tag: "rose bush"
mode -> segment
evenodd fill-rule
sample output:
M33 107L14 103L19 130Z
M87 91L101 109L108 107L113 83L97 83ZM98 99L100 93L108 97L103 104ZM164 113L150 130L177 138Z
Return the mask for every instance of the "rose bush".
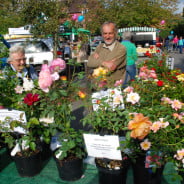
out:
M50 65L44 64L42 66L38 79L33 81L24 77L23 84L17 76L15 72L7 71L2 71L0 78L2 100L1 101L1 106L8 109L15 109L20 111L25 112L27 123L24 124L19 120L8 119L4 121L1 121L1 125L9 123L9 132L6 127L0 127L3 129L5 128L5 132L3 134L6 143L9 143L9 146L14 147L17 141L16 139L19 138L20 147L22 143L26 136L33 139L27 139L26 146L33 150L36 148L37 140L43 140L47 143L49 143L52 135L54 135L58 132L63 132L62 139L65 139L63 135L67 134L68 135L75 135L79 137L75 130L71 128L70 122L75 118L71 115L72 109L72 102L79 98L79 94L80 88L78 82L71 80L67 80L66 76L62 76L62 71L65 69L66 65L64 60L58 58L52 61ZM15 126L21 126L25 129L27 133L19 136L15 137L10 133L14 131ZM73 144L76 136L72 136L74 141L70 145L70 141L68 138L68 145L73 148ZM78 74L74 73L75 77L79 78L83 76L79 72ZM82 141L79 142L82 144Z
M106 72L102 72L102 68L95 70L93 76L97 81L95 84L97 93L93 93L90 100L92 103L93 110L84 118L84 123L89 123L92 127L94 132L98 133L105 128L107 134L117 134L122 131L127 136L121 143L122 153L126 150L128 154L133 160L142 155L151 162L144 166L155 168L159 167L168 161L175 162L179 170L183 164L183 140L182 136L184 132L184 125L183 127L184 119L184 74L179 70L172 70L168 68L165 55L156 55L142 62L137 65L138 73L135 80L130 82L128 87L122 89L121 86L123 81L117 81L114 86L109 87L105 79Z
M123 142L130 151L130 156L135 159L137 156L150 154L154 153L151 157L159 156L162 163L169 161L176 162L176 160L182 162L183 156L179 157L178 154L182 154L181 150L183 149L183 140L182 136L184 132L183 119L184 121L184 105L183 101L184 97L184 91L183 74L178 70L169 70L166 64L165 57L154 57L150 59L145 61L139 65L139 72L134 82L132 80L129 86L123 90L124 94L125 107L127 128L127 132L126 136L127 140ZM153 167L160 167L160 162L155 161Z

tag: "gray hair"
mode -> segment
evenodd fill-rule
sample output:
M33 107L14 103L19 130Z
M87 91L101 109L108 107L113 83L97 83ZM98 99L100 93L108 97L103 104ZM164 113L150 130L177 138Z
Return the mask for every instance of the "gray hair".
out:
M25 50L24 47L17 44L16 44L10 48L9 51L9 55L8 62L12 60L12 54L16 53L20 53L25 54Z
M114 28L114 32L117 33L118 31L118 29L115 23L110 21L108 21L104 22L101 26L101 33L103 33L103 27L106 25L113 24Z
M123 40L131 40L132 36L132 33L129 31L125 32L123 34Z

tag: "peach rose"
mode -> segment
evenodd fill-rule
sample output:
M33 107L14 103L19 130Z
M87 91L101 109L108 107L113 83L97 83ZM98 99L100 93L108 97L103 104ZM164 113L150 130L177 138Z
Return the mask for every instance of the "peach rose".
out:
M134 138L142 139L147 135L149 134L151 126L152 126L152 122L151 121L150 122L148 117L143 117L145 116L141 113L137 113L139 114L135 114L134 119L129 122L128 125L128 129L132 130L132 131L130 136Z

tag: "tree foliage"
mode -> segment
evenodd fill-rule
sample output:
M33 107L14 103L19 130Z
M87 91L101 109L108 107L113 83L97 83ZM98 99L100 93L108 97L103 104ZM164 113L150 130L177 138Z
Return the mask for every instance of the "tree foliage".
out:
M67 8L71 2L70 0L68 1L63 1L43 0L39 0L35 1L29 0L22 0L21 3L21 8L22 6L21 12L21 16L25 23L31 25L31 31L36 38L41 37L52 36L54 41L54 55L56 55L57 46L58 34L59 27L66 19L68 15L68 10Z
M93 1L91 4L89 0L88 7L88 13L86 14L87 24L87 28L94 32L99 29L96 27L99 26L105 21L113 21L117 24L119 28L135 26L149 26L153 27L160 28L160 20L164 20L169 23L166 26L170 27L173 24L170 24L170 20L173 20L173 18L178 17L174 15L176 8L178 0L161 0L163 1L157 0L113 0L91 0Z
M13 0L0 0L0 32L1 34L5 34L8 33L8 28L15 27L19 27L23 25L24 25L24 24L19 15L19 10L17 6L14 2Z

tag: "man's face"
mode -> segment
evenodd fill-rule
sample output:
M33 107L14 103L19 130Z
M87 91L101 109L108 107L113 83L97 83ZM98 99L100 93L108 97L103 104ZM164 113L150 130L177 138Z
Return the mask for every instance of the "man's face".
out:
M26 62L25 54L18 52L20 53L14 53L11 55L11 59L10 64L14 65L12 66L17 70L15 71L21 72L25 66Z
M114 25L112 24L106 24L108 25L104 25L102 29L102 36L106 45L110 45L114 42L116 38L116 34Z

